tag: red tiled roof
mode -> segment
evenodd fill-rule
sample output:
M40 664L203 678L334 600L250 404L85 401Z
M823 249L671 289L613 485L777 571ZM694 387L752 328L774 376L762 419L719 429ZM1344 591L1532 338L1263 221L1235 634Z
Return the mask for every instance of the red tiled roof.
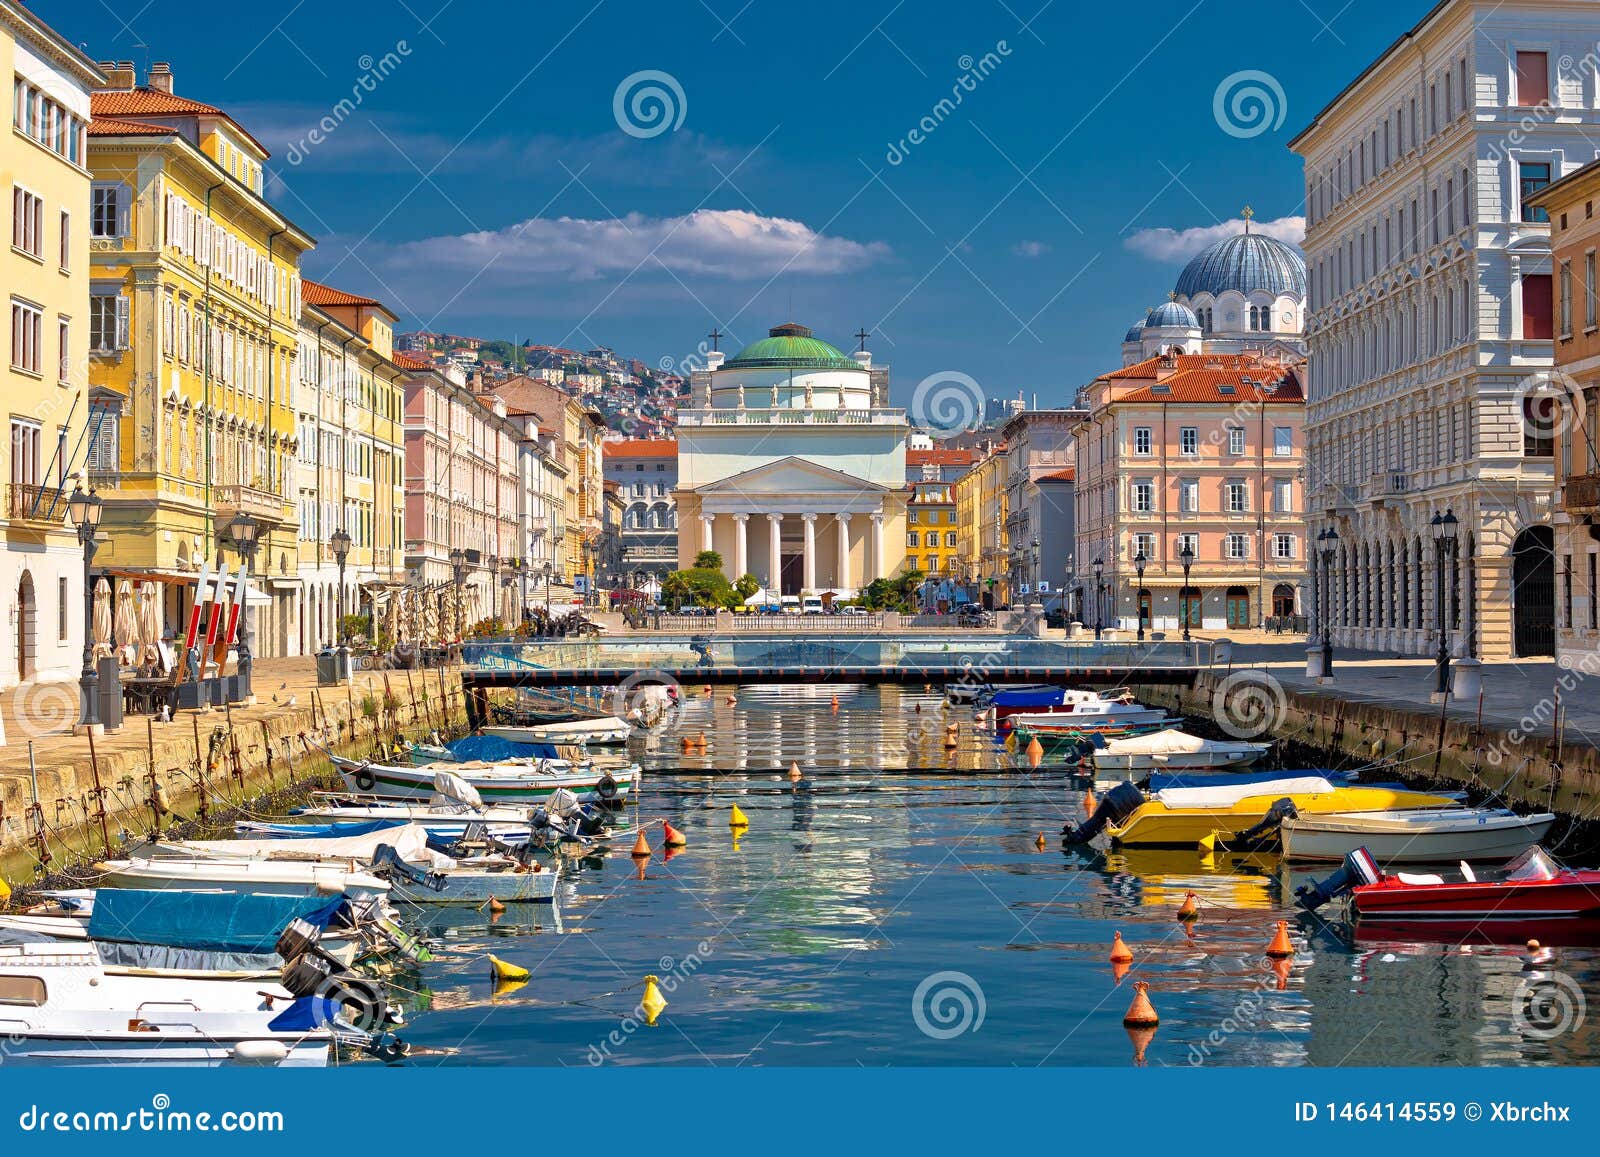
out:
M349 293L306 279L302 279L302 298L305 303L318 306L382 306L374 299Z
M213 116L225 119L241 134L265 154L270 155L265 147L224 111L214 106L150 88L142 87L129 90L104 90L91 93L91 111L94 119L105 118L155 116Z
M393 353L392 361L402 368L416 370L431 370L433 366L431 362L408 351L397 351Z
M1263 383L1262 365L1254 364L1239 371L1198 369L1176 372L1156 383L1133 391L1116 399L1117 403L1131 402L1150 403L1220 403L1303 404L1305 399L1296 375L1287 369L1276 369L1269 383ZM1264 385L1277 385L1275 390L1268 390ZM1221 387L1232 386L1225 394Z
M1037 481L1062 482L1071 482L1075 481L1075 468L1067 468L1062 470L1041 476Z
M678 445L674 439L632 439L617 441L606 441L601 444L604 457L619 458L642 458L677 457Z
M95 118L89 122L87 129L89 136L160 135L176 135L178 130L171 126L157 125L130 119L105 119Z
M969 466L974 460L974 454L970 449L936 449L930 450L908 449L906 453L907 467L928 465Z

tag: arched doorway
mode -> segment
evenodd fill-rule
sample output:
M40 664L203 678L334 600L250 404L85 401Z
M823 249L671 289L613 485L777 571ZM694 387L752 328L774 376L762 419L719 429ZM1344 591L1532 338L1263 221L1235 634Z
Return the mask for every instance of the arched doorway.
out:
M1180 588L1179 599L1179 627L1192 630L1202 628L1202 600L1200 591L1194 586Z
M1149 589L1141 588L1138 592L1137 605L1138 627L1148 632L1152 626L1152 597Z
M1249 627L1251 618L1249 593L1246 588L1238 586L1228 587L1225 596L1226 625L1231 629L1244 629Z
M37 607L34 583L30 572L24 572L20 579L17 596L17 630L16 647L18 681L32 680L36 669L37 645L36 641Z
M1517 657L1554 655L1555 572L1552 529L1546 525L1524 529L1514 541L1512 551L1512 594L1513 650Z
M1272 615L1276 618L1288 618L1295 615L1295 592L1292 586L1280 583L1275 586L1272 595Z

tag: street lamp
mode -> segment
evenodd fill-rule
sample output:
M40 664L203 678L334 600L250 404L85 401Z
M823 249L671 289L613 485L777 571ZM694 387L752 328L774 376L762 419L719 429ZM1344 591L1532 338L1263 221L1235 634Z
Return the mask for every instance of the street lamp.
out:
M1029 546L1031 557L1031 570L1030 579L1037 596L1039 576L1039 567L1041 543L1039 537L1036 535L1031 538ZM1041 605L1044 600L1040 599Z
M1331 611L1332 581L1331 567L1339 539L1337 531L1330 525L1318 537L1321 548L1323 591L1319 607L1322 619L1322 673L1324 678L1332 678Z
M551 586L554 570L553 564L547 560L543 567L543 573L546 589L545 611L548 617L551 610Z
M1439 643L1436 661L1437 676L1436 693L1442 696L1448 695L1450 659L1449 648L1449 623L1447 619L1447 604L1445 592L1445 559L1454 557L1456 545L1458 520L1448 508L1443 515L1436 513L1430 523L1435 545L1436 573L1436 620L1439 630Z
M101 725L97 706L98 682L92 638L93 595L91 568L96 548L95 537L103 512L102 500L92 491L86 494L76 485L68 503L69 515L74 522L84 558L84 642L80 680L80 710L79 733L90 733Z
M248 604L249 578L252 562L258 543L260 524L254 517L240 511L226 529L240 556L245 580L242 586ZM238 640L238 695L241 700L249 700L251 693L251 675L252 659L249 642L249 614L247 606L240 608Z
M1104 586L1103 581L1103 560L1097 556L1092 565L1095 579L1096 602L1095 629L1095 637L1098 641L1102 636L1102 602Z
M1145 638L1143 600L1143 578L1148 560L1144 552L1140 549L1133 560L1138 580L1138 587L1136 594L1137 640L1142 642Z
M1190 617L1188 600L1190 596L1190 574L1195 558L1195 553L1191 544L1186 540L1178 556L1183 572L1183 584L1179 598L1179 610L1183 625L1182 639L1186 642L1190 640Z
M351 536L342 528L333 533L330 540L331 546L338 568L338 582L336 606L337 612L337 619L335 631L335 647L343 648L344 643L344 621L346 614L345 589L345 572L347 559L352 543Z

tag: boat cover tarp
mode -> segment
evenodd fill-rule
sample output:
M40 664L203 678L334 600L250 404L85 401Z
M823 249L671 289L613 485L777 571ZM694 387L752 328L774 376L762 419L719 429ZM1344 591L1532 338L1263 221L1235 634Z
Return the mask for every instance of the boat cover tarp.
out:
M468 782L452 772L445 770L437 770L434 776L434 788L438 795L456 804L480 811L484 805L481 795Z
M367 835L404 825L407 821L403 819L387 820L349 821L325 823L292 824L242 821L236 824L236 833L240 835L284 839L342 838Z
M1056 706L1064 702L1064 693L1062 688L1047 686L1027 686L999 690L994 693L991 700L992 705L1009 708L1018 708Z
M1301 776L1233 785L1213 785L1208 782L1206 786L1168 789L1157 793L1157 800L1170 809L1224 809L1232 807L1244 799L1256 796L1270 796L1277 797L1298 794L1326 793L1334 790L1334 786L1325 778L1318 776Z
M341 1003L328 998L317 996L299 997L287 1008L268 1023L268 1030L274 1032L308 1031L330 1024L338 1017L342 1010Z
M1176 788L1207 788L1252 785L1259 791L1263 785L1282 780L1286 775L1320 777L1336 784L1352 783L1356 775L1352 772L1315 769L1288 773L1282 771L1214 773L1201 771L1193 772L1167 772L1150 774L1148 781L1148 790L1157 793Z
M462 761L480 760L490 762L519 758L540 759L558 758L556 748L550 744L516 742L494 736L477 735L461 738L447 745L454 759Z
M337 860L370 860L378 846L386 844L395 848L404 858L425 857L427 833L420 825L408 824L402 826L384 828L360 835L287 841L276 838L163 842L155 845L157 855L165 857L183 857L204 859Z
M277 975L284 962L275 952L228 952L160 945L120 943L99 940L96 944L102 964L106 966L164 971L241 972L259 972Z
M1242 745L1239 741L1222 742L1191 735L1177 728L1168 729L1143 735L1107 739L1103 748L1107 754L1130 755L1186 754L1217 749L1236 749Z
M91 940L114 941L223 952L271 953L283 928L298 918L325 929L345 902L343 898L281 896L271 894L102 888L98 890L87 926Z

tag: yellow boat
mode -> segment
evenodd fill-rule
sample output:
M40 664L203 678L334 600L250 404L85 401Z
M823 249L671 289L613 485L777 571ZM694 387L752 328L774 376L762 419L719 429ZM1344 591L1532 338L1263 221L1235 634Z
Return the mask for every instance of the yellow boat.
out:
M1307 779L1282 783L1277 791L1270 785L1242 785L1226 787L1178 788L1161 791L1117 822L1108 823L1104 829L1114 847L1197 847L1203 839L1214 836L1221 845L1260 823L1276 802L1288 799L1299 814L1362 812L1453 806L1459 802L1450 797L1385 787L1336 787L1323 780Z

